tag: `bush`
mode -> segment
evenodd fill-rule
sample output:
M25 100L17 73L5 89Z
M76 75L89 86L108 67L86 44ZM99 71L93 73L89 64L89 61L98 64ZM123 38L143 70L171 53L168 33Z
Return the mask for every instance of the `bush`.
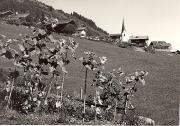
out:
M121 42L117 44L119 47L123 48L127 48L131 47L131 44L128 42Z

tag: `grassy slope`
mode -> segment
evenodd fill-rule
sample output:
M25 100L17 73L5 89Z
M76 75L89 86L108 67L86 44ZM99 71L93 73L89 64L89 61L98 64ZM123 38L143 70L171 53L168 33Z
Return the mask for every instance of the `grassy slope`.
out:
M80 43L80 47L77 51L77 56L80 57L84 51L89 50L96 52L100 56L108 56L108 63L106 66L106 70L112 70L112 68L117 68L121 66L125 72L133 72L137 69L147 70L149 72L149 76L146 78L147 82L145 86L139 85L138 90L134 97L135 101L135 105L137 108L137 113L144 116L149 117L155 120L157 124L164 125L170 124L173 125L177 125L178 123L179 92L180 74L180 56L168 56L166 53L162 54L158 53L154 54L130 51L132 50L122 49L113 45L81 39L76 39L76 41ZM84 70L80 63L74 60L68 67L69 73L65 82L65 89L70 92L76 91L80 91L80 88L83 88L84 79ZM6 25L4 26L0 25L0 34L4 34L12 37L16 37L20 33L30 33L27 29L22 28L18 28L15 26L10 26ZM9 66L11 65L1 59L0 60L0 67ZM88 91L92 93L94 89L90 86L91 80L90 78L88 81ZM92 76L92 72L87 75Z

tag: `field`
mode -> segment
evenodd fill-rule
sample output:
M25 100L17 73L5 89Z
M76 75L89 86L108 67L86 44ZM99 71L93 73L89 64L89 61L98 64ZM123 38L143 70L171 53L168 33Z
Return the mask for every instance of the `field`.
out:
M136 52L129 49L123 49L107 43L90 41L88 40L76 38L75 41L77 41L80 45L76 53L78 58L84 53L82 52L89 50L94 52L100 56L105 56L108 58L108 62L106 66L106 70L111 70L114 68L122 67L125 73L129 73L133 72L138 69L142 70L146 70L150 73L146 78L146 85L144 86L138 85L138 90L134 97L134 106L136 106L138 114L143 116L152 118L156 123L158 125L178 125L179 115L179 94L180 90L179 86L180 80L180 56L176 55L170 56L166 53L159 52L155 54L139 52ZM67 68L70 72L68 74L65 81L65 90L72 93L75 91L79 92L84 86L84 69L78 61L74 60ZM32 33L27 28L14 26L4 25L0 24L0 34L4 34L10 38L17 38L20 33L24 34L28 34ZM13 65L5 60L4 61L1 57L0 62L0 68L6 67L10 67ZM91 86L91 79L88 79L88 93L93 93L93 90ZM91 77L92 73L89 72L88 76ZM2 125L1 118L0 120Z

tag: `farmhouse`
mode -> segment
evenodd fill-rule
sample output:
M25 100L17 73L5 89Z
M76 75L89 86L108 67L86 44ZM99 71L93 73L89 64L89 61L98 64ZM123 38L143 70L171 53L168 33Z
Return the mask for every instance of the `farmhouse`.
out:
M21 21L26 19L29 15L29 13L22 13L24 14L19 14L11 15L9 18L9 20L21 20Z
M130 44L138 47L143 47L147 45L147 40L148 42L149 38L148 36L130 36L129 38L129 42L132 43Z
M112 41L116 42L120 42L121 34L110 34L109 36Z
M167 50L171 48L171 44L169 43L164 42L166 41L153 41L149 44L151 45L156 49L163 49Z
M85 27L80 27L76 29L76 34L75 32L76 36L79 36L83 38L87 36L87 32L86 34L87 28Z

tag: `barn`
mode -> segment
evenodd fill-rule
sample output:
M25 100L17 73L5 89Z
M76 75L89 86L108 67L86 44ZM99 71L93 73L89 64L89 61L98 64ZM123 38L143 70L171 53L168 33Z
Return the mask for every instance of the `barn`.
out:
M147 45L147 40L148 42L149 38L148 36L130 36L129 38L129 42L132 43L130 44L138 47L143 47Z
M122 34L110 34L109 37L113 42L120 42L120 41Z

